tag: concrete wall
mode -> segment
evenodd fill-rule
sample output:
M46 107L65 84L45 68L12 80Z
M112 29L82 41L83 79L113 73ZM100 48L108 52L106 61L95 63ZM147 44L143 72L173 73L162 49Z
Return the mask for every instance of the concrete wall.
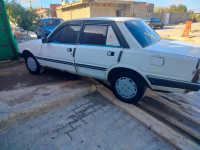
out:
M149 13L149 17L155 17L159 18L159 19L164 21L164 14L162 13Z
M84 7L80 6L78 7L74 7L68 8L58 9L56 10L57 14L57 17L62 18L64 20L68 20L72 19L81 18L91 17L90 12L90 7L86 5Z
M147 17L147 13L148 14L146 2L133 2L133 12L135 15L135 17L139 18L143 18L142 19Z
M169 25L170 24L174 24L185 23L189 18L189 13L170 13ZM151 13L150 12L149 17L156 17L160 19L165 22L166 13Z
M130 6L126 5L120 5L108 4L102 5L93 3L93 4L90 5L90 9L91 17L116 17L116 12L117 10L121 10L121 17L129 17L130 15Z
M172 24L185 23L189 18L189 13L171 13L170 20L170 24Z
M115 5L111 4L101 5L95 4L91 4L90 7L90 13L91 17L114 17L116 16Z

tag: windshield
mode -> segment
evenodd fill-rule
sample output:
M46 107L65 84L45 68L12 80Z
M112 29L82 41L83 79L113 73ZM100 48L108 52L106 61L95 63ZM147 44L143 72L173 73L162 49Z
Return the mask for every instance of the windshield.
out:
M144 21L151 21L151 18L144 18Z
M142 47L146 47L155 43L159 41L161 38L156 32L143 21L141 20L136 20L131 21L126 21L125 24L128 29L133 36L138 42Z
M54 27L59 25L62 21L62 19L47 19L49 20L44 20L44 26L47 27Z

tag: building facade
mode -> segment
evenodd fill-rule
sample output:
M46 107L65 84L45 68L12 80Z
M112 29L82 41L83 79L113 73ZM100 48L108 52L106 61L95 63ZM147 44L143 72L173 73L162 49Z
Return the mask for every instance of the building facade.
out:
M50 4L50 8L43 8L42 6L35 8L37 15L38 13L39 18L48 18L51 17L49 18L53 17L57 17L56 8L62 5L60 4Z
M132 16L133 12L132 5L133 7L133 5L132 1L128 0L80 0L82 1L78 1L70 3L62 3L62 6L58 7L57 6L56 13L57 11L57 16L66 20L78 18L93 17L127 17Z

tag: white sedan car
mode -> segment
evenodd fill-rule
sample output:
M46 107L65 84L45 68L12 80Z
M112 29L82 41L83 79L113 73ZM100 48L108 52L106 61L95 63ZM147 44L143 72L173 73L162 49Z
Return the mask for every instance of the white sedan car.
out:
M196 91L200 90L200 82L199 78L200 74L200 45L193 43L169 40L163 39L148 26L143 20L135 18L85 18L83 19L78 19L62 22L47 38L40 40L34 40L20 44L19 45L19 54L25 59L28 70L34 74L40 74L43 67L49 67L67 71L73 73L92 77L108 81L111 83L112 89L115 95L124 102L132 103L136 103L143 98L147 86L153 90L169 92L179 92L186 93L190 91Z

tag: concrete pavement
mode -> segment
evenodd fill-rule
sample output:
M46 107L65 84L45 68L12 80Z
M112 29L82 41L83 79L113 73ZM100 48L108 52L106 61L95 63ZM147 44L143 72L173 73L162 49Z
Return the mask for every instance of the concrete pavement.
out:
M130 116L119 109L112 104L103 97L97 93L94 93L81 98L71 101L66 105L65 105L36 118L34 118L22 124L16 126L4 132L0 136L0 149L3 150L51 150L94 150L98 149L105 150L139 150L137 149L146 150L160 150L158 149L167 150L171 150L175 148L165 142L153 133L147 128L142 125L137 121L136 121Z

